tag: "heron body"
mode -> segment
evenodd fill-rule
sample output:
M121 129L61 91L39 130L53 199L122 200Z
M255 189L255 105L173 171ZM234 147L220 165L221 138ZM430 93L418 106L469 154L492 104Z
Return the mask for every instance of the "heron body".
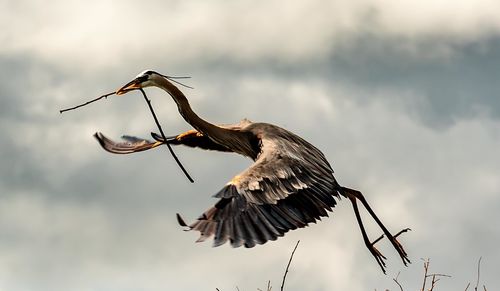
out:
M181 115L194 129L166 139L153 134L154 141L132 137L124 136L125 142L115 142L100 133L95 134L102 147L112 153L127 154L151 149L167 143L171 145L182 145L209 150L238 153L251 158L254 162L251 166L230 180L214 197L219 199L215 205L209 208L195 221L187 226L179 215L179 222L200 233L199 242L213 237L215 247L228 242L234 247L244 246L249 248L277 239L290 230L302 228L327 216L342 195L351 201L366 246L385 273L385 258L375 247L368 238L358 210L357 201L361 202L371 215L395 248L405 264L409 261L406 253L396 238L406 229L393 236L381 222L359 191L340 186L334 176L334 172L323 153L313 145L289 131L278 126L266 123L254 123L246 119L234 125L214 125L202 119L192 110L186 97L166 76L152 71L145 71L115 93L120 95L132 90L152 86L158 87L170 94L176 103Z

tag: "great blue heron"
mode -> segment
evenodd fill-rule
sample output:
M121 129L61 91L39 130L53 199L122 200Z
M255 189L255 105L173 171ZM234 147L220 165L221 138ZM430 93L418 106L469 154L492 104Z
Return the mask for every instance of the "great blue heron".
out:
M188 226L190 230L195 230L201 233L198 241L203 241L214 235L214 246L219 246L228 241L234 247L244 246L250 248L282 236L290 230L304 227L313 222L327 216L341 196L348 198L351 202L366 246L385 274L385 256L380 253L374 245L380 238L371 243L365 230L358 208L359 200L382 230L394 247L405 265L410 262L407 254L396 238L408 228L394 235L390 233L374 212L360 191L341 186L334 177L332 168L321 151L300 137L280 127L266 123L254 123L245 119L238 124L222 126L212 124L202 119L192 110L186 97L166 76L153 71L145 71L116 91L117 96L133 90L153 86L163 89L174 99L181 115L194 129L170 138L164 139L158 135L153 135L155 141L125 136L126 142L114 142L100 133L95 133L96 137L105 150L113 153L124 154L144 151L166 143L241 154L254 160L253 164L226 184L214 197L219 198L218 202L207 210L193 223ZM180 224L187 226L179 216Z

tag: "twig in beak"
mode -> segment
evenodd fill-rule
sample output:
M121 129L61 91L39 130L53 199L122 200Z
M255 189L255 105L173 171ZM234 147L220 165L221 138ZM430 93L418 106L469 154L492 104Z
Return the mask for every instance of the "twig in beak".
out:
M147 103L152 114L156 124L164 141L168 141L163 131L154 111L150 101L142 88L137 89L140 90L143 95L144 98ZM185 175L191 183L194 183L194 180L192 179L175 154L173 150L168 142L165 142L171 154Z
M188 79L192 77L188 76L170 76L159 74L162 76L170 81L171 81L178 84L182 86L190 89L194 89L194 87L189 86L178 81L175 80L178 79Z
M105 94L99 97L89 101L83 104L78 105L70 108L60 110L61 115L64 112L76 109L84 106L99 100L103 98L107 98L109 96L116 94L116 92L111 92L106 94Z

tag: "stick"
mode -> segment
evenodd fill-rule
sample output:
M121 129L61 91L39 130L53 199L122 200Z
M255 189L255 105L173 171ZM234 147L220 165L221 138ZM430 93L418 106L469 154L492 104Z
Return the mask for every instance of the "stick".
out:
M479 290L478 289L480 278L480 269L481 261L482 257L480 257L478 261L477 272L477 278L476 285L474 289L475 291Z
M290 265L294 254L300 242L300 240L296 243L295 247L292 252L288 263L283 277L282 284L280 290L283 291L285 281L289 268Z
M76 109L84 106L99 100L103 98L107 98L109 96L116 94L116 92L110 92L92 100L88 101L83 104L78 105L70 108L60 110L61 115L64 112Z
M148 105L151 112L162 137L165 141L166 146L167 145L168 149L180 168L191 183L194 183L194 181L190 176L177 157L174 152L170 145L167 141L167 139L164 133L158 120L151 104L151 102L147 97L144 90L140 87L139 89L143 95L144 98Z
M393 280L399 287L401 291L403 291L403 288L401 284L399 283L398 278L400 274L400 273L399 271L397 275L394 279L393 277Z
M424 261L424 276L423 285L421 291L425 291L426 279L427 281L428 276L429 260L429 259L425 260Z

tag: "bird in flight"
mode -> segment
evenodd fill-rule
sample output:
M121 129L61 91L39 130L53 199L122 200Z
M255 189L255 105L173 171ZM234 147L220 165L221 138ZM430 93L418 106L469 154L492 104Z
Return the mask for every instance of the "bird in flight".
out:
M275 125L264 123L255 123L245 119L236 124L228 125L214 125L199 117L192 109L186 97L171 81L167 76L149 70L141 73L134 79L116 91L117 96L134 90L153 86L163 89L173 98L181 115L194 129L165 139L160 135L152 134L154 141L124 135L124 142L115 142L101 133L94 134L101 146L108 152L119 154L128 154L152 149L165 144L180 145L224 152L233 152L251 158L254 162L251 166L230 180L214 197L219 199L215 205L206 210L198 219L189 225L178 215L178 219L180 224L200 233L199 241L204 241L213 236L214 246L219 246L229 241L232 247L244 246L249 248L275 240L290 230L302 228L327 216L340 198L345 197L351 202L365 245L385 274L385 257L374 245L385 235L398 253L405 265L410 262L407 254L396 237L410 229L405 229L395 234L391 234L372 209L360 191L341 186L335 179L333 170L322 152L313 145L291 132ZM383 235L374 241L370 240L365 230L358 206L359 201L382 230Z

